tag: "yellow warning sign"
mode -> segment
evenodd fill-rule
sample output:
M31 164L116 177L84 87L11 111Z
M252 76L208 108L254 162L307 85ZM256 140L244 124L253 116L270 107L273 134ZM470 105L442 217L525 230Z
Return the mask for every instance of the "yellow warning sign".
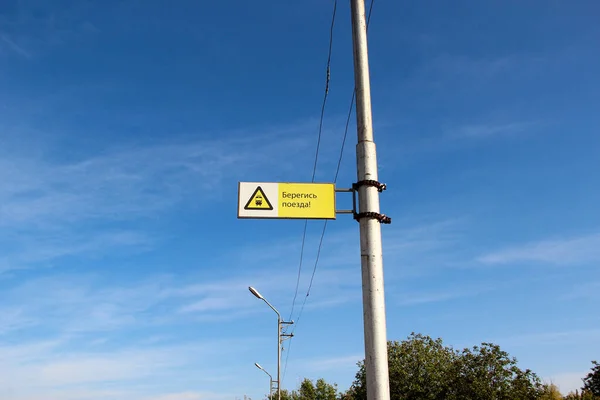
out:
M335 186L331 184L297 183L279 183L278 214L279 218L304 218L327 219L335 219Z
M246 210L273 210L273 207L263 190L260 186L258 186L246 204L244 208Z
M330 183L250 182L239 182L238 189L238 218L261 218L336 219L335 185Z

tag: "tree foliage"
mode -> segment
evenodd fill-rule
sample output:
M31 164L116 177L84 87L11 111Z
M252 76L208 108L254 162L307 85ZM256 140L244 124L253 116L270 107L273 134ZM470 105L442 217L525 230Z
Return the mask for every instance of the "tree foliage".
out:
M388 356L391 400L537 400L542 392L542 386L538 377L529 370L522 370L517 367L516 360L503 351L496 345L489 343L458 351L444 345L441 339L433 339L428 336L413 333L403 342L388 342ZM350 391L353 400L366 400L366 376L364 362L360 362L358 371Z
M593 396L600 397L600 364L596 361L592 361L593 366L591 371L583 380L584 384L583 391L586 392L591 393Z
M334 384L332 385L326 382L324 379L321 378L317 380L315 388L315 394L316 392L315 400L337 400L337 385Z
M475 346L471 349L465 349L458 355L457 366L458 375L453 383L455 390L456 398L460 399L501 400L534 400L539 398L542 389L541 380L530 370L522 370L518 368L516 359L511 357L497 345L489 343L484 343L480 346Z
M537 375L528 369L522 370L517 365L517 360L504 351L497 345L490 343L483 343L478 346L457 350L443 344L442 340L419 334L412 333L407 339L401 342L393 341L388 342L388 358L391 400L600 400L600 363L593 361L592 371L583 379L584 385L581 392L572 392L563 397L557 387L551 383L543 385ZM366 373L364 361L360 361L353 385L345 393L338 393L337 385L328 383L322 378L317 379L316 383L306 378L301 382L297 390L292 391L282 390L281 400L366 400ZM268 398L277 399L276 394Z
M315 400L316 398L316 390L314 385L312 381L306 378L300 383L299 395L296 400Z
M595 400L599 398L588 392L582 392L581 394L576 390L575 392L571 392L562 399L567 400Z
M285 389L281 389L281 400L297 400L298 398L298 393L295 391L289 391ZM267 400L277 400L278 398L276 390L275 393L267 396Z
M338 397L337 385L327 383L323 378L319 378L315 383L306 377L301 383L298 389L290 392L286 390L281 390L281 400L336 400ZM276 393L268 398L272 400L276 400L277 398Z
M553 384L545 384L547 385L543 385L539 399L540 400L563 400L563 397L559 390L557 386Z
M578 392L577 391L575 392L571 392L564 396L564 400L580 400L581 398Z

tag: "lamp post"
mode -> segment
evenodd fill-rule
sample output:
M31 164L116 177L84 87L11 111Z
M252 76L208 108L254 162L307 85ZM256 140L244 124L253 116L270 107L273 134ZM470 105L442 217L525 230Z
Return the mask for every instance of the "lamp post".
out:
M255 363L255 366L269 376L270 380L269 399L270 400L274 400L272 399L273 383L273 379L271 375L261 366L257 363Z
M287 322L282 320L281 316L277 309L272 305L254 288L250 286L249 290L253 295L259 299L264 301L277 315L277 379L272 382L277 382L277 400L281 400L281 380L280 376L281 358L281 351L282 343L285 338L289 338L293 337L293 334L286 334L282 333L282 325L289 325L293 324L293 321Z

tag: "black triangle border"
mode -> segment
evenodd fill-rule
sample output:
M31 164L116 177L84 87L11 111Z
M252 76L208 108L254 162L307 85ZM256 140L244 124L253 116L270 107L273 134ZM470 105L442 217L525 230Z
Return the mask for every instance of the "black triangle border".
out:
M273 210L273 207L261 186L257 186L256 190L253 193L250 197L250 198L244 207L245 210L252 210L256 211L267 210ZM269 208L259 208L261 209L253 208L249 208L250 204L259 191L262 193L263 197L267 204Z

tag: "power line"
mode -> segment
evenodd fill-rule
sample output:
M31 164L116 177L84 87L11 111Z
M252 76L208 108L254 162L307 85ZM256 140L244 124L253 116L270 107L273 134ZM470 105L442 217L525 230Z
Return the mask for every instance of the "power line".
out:
M311 278L308 289L296 321L293 327L292 333L294 333L303 311L313 283L321 252L322 246L328 223L328 219L324 223L318 247L317 254ZM339 157L333 182L336 183L338 178L348 132L356 95L356 87L354 87L352 94L350 105L346 121L344 133L340 149ZM285 379L292 340L290 340L287 349L283 375L283 379ZM370 23L374 2L374 0L371 0L367 18L367 32ZM329 79L329 59L328 61L328 81ZM330 42L330 56L331 54L331 40ZM334 17L335 15L335 4L334 6ZM293 299L296 299L297 292ZM323 116L321 115L321 125ZM306 224L305 226L305 233L306 231Z
M301 245L300 259L297 278L296 286L291 309L289 318L287 319L291 321L295 305L298 292L301 274L301 270L302 268L304 251L305 243L307 228L308 220L305 220L302 238Z
M324 94L321 110L318 132L317 143L314 160L311 182L314 183L315 179L321 142L322 133L325 109L328 97L331 74L331 59L333 44L333 35L335 23L337 7L337 0L334 0L331 23L330 25L329 42L328 55L326 69L326 78ZM294 310L298 293L299 286L303 261L304 250L307 230L308 220L305 220L302 237L301 251L297 279L296 286L291 308L289 320L291 320Z
M334 3L330 28L329 41L328 57L327 61L326 74L326 81L324 97L322 105L319 126L319 130L314 164L313 169L312 182L314 182L317 168L317 164L320 146L324 116L325 108L328 96L329 90L329 86L331 74L330 71L333 40L333 33L334 29L337 6L337 0L334 0Z

